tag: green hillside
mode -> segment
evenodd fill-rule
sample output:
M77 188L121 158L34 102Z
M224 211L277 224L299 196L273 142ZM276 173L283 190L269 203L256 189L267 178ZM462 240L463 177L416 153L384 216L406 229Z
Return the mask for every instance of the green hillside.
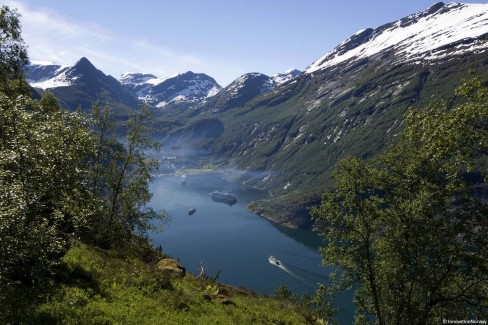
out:
M63 258L58 283L50 289L50 298L26 313L20 309L16 316L19 323L36 324L309 324L313 322L310 312L287 299L272 298L255 294L247 290L231 287L206 278L197 279L191 274L181 277L166 271L158 270L155 255L150 264L139 257L142 251L137 253L118 250L106 250L89 246L76 242ZM22 306L25 300L10 302Z
M300 221L307 214L306 209L294 208L286 204L290 200L305 206L317 195L331 187L331 172L338 159L349 155L365 158L372 157L383 151L395 140L395 136L403 128L403 114L409 107L422 108L435 99L449 99L464 78L470 78L470 68L485 80L488 76L487 55L471 53L444 61L402 64L394 62L394 58L382 58L378 60L364 60L353 66L345 65L299 76L295 80L254 99L243 106L218 115L224 126L224 132L207 144L219 156L228 156L234 166L249 172L243 174L242 181L269 190L274 198L269 202L254 203L253 207L265 214L278 215L274 219L297 225L309 225ZM285 208L276 208L283 205L283 201Z

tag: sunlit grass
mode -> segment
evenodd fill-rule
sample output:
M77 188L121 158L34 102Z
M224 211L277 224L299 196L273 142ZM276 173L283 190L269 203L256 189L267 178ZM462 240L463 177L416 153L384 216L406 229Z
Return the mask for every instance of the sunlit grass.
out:
M98 249L76 242L64 258L65 269L61 276L60 285L56 287L48 301L38 306L33 320L38 323L81 324L307 324L311 322L311 317L309 312L287 300L274 299L210 281L197 279L191 274L181 278L174 278L158 271L152 266L135 257L124 256L117 252Z

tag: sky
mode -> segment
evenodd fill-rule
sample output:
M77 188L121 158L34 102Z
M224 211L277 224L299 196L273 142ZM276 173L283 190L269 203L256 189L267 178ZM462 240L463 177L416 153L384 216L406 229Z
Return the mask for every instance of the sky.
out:
M259 72L270 75L293 68L304 69L357 31L369 27L373 28L399 19L430 7L436 1L414 0L335 0L138 0L94 0L72 1L50 0L6 0L5 4L17 9L21 15L22 31L31 61L49 61L62 64L72 65L82 57L88 58L98 69L117 78L125 72L146 72L162 77L190 71L209 74L222 86L227 85L244 73ZM488 3L487 0L474 3Z

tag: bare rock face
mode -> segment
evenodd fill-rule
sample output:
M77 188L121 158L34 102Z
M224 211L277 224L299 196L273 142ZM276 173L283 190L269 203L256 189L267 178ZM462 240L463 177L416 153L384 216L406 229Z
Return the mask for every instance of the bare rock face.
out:
M182 266L175 260L170 258L164 258L166 259L161 259L156 266L158 271L164 272L176 277L184 277L186 274L186 269Z

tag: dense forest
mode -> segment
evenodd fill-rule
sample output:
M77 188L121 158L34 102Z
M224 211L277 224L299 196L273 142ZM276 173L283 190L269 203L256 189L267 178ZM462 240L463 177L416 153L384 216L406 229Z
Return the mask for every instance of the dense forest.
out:
M64 110L50 92L36 99L24 78L28 57L17 12L5 6L0 9L0 321L7 324L28 323L83 323L100 324L123 323L247 323L292 324L334 322L333 298L342 290L354 290L355 322L359 324L438 324L446 320L488 320L488 193L485 183L488 147L488 87L477 75L463 83L449 99L437 101L422 109L410 109L404 117L406 126L386 152L367 161L352 157L343 158L334 169L335 189L323 195L320 205L312 209L316 231L324 237L323 264L335 268L328 283L321 284L314 297L295 297L284 287L277 288L275 300L256 295L246 290L223 285L208 277L175 277L157 271L158 262L164 257L161 251L152 247L143 234L159 221L167 218L166 213L153 210L146 205L151 197L148 187L159 161L148 154L156 151L161 146L153 140L147 122L152 110L143 106L133 110L122 127L118 126L109 105L95 104L89 114Z

